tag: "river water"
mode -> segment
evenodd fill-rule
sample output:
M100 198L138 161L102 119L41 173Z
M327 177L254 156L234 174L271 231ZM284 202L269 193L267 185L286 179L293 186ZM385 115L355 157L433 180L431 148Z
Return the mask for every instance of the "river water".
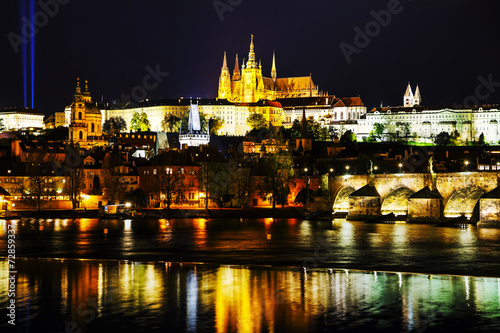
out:
M12 223L16 226L17 312L16 332L94 332L117 331L152 332L276 332L339 331L430 332L448 330L493 332L500 330L500 229L440 228L431 225L405 224L369 224L342 220L314 221L291 219L261 219L79 220L27 220L0 221L0 247L6 257L7 226ZM0 318L6 318L9 267L6 260L0 260ZM6 319L0 322L0 330L11 328Z

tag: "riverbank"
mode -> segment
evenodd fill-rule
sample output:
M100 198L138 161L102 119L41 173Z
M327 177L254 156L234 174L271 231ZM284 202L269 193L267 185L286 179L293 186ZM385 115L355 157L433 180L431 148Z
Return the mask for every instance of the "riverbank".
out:
M84 210L80 209L72 210L29 211L13 211L6 219L31 218L53 219L55 218L66 219L91 218L116 219L137 218L151 219L170 218L289 218L330 219L333 217L331 211L319 212L308 212L302 207L288 206L273 209L268 207L262 208L248 208L242 209L234 208L212 209L144 209L133 210L114 214L104 214L98 210Z

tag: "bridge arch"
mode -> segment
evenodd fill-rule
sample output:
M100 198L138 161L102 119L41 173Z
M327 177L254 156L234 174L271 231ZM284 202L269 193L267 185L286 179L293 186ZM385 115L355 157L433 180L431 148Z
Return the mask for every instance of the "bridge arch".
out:
M463 215L469 217L473 216L475 210L478 206L480 198L486 191L478 187L472 185L455 191L450 197L447 202L444 209L444 217L457 217Z
M333 204L332 210L335 212L348 212L349 210L349 195L355 191L354 187L348 186L341 189L340 189L335 197Z
M384 214L393 213L396 215L407 215L408 211L408 199L411 195L415 193L414 191L409 188L405 186L401 186L391 191L385 198L382 203L381 208L381 213Z

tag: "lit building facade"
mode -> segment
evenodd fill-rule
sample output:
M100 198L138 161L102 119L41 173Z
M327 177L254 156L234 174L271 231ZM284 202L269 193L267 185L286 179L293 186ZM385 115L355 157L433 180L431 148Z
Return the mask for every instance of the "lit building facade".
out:
M235 65L232 76L227 63L226 53L224 53L223 63L219 80L218 98L225 99L235 103L255 103L261 100L275 100L281 98L312 97L320 96L319 88L314 83L311 76L281 78L277 78L276 59L273 53L273 61L271 71L271 77L265 77L262 73L262 64L256 62L256 58L254 46L253 36L252 34L247 63L244 60L240 71L239 64L238 55L236 55Z
M69 140L75 144L79 144L81 146L89 146L103 144L102 131L102 115L100 109L92 103L91 97L86 80L83 94L80 87L79 80L77 78L77 84L71 107L71 119L69 127Z
M486 142L497 143L500 139L500 129L499 125L500 119L500 113L499 106L490 105L481 107L467 108L443 108L421 107L417 106L413 107L387 107L375 108L362 119L358 119L358 137L368 137L373 128L376 123L384 124L386 128L385 132L389 135L399 137L403 135L402 125L408 123L410 136L417 136L420 141L431 142L435 136L442 132L446 132L451 134L458 130L461 141L477 141L482 133Z
M6 131L10 131L24 129L28 129L33 128L40 129L45 127L44 122L44 114L28 108L10 108L6 109L0 110L0 118L2 121Z

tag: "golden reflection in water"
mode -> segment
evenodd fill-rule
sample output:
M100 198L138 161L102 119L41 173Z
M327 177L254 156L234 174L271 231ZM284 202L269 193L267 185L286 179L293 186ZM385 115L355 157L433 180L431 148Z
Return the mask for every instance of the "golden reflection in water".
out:
M206 249L207 238L206 227L207 219L201 218L197 218L199 219L193 219L193 225L195 229L194 236L194 241L198 249Z
M353 224L347 221L341 224L339 244L342 246L353 246L354 244L354 228Z
M131 262L121 262L118 271L117 282L114 276L105 276L102 280L106 285L105 290L109 290L110 286L114 287L112 292L116 293L116 297L102 296L106 299L110 298L123 300L123 305L130 309L135 309L146 308L149 310L161 308L162 301L164 294L164 286L162 282L164 276L161 274L162 270L157 270L153 264L143 264Z
M9 223L5 220L0 220L0 237L2 237L7 234L7 223Z
M74 221L78 224L80 232L86 232L90 231L97 220L93 219L78 219Z

